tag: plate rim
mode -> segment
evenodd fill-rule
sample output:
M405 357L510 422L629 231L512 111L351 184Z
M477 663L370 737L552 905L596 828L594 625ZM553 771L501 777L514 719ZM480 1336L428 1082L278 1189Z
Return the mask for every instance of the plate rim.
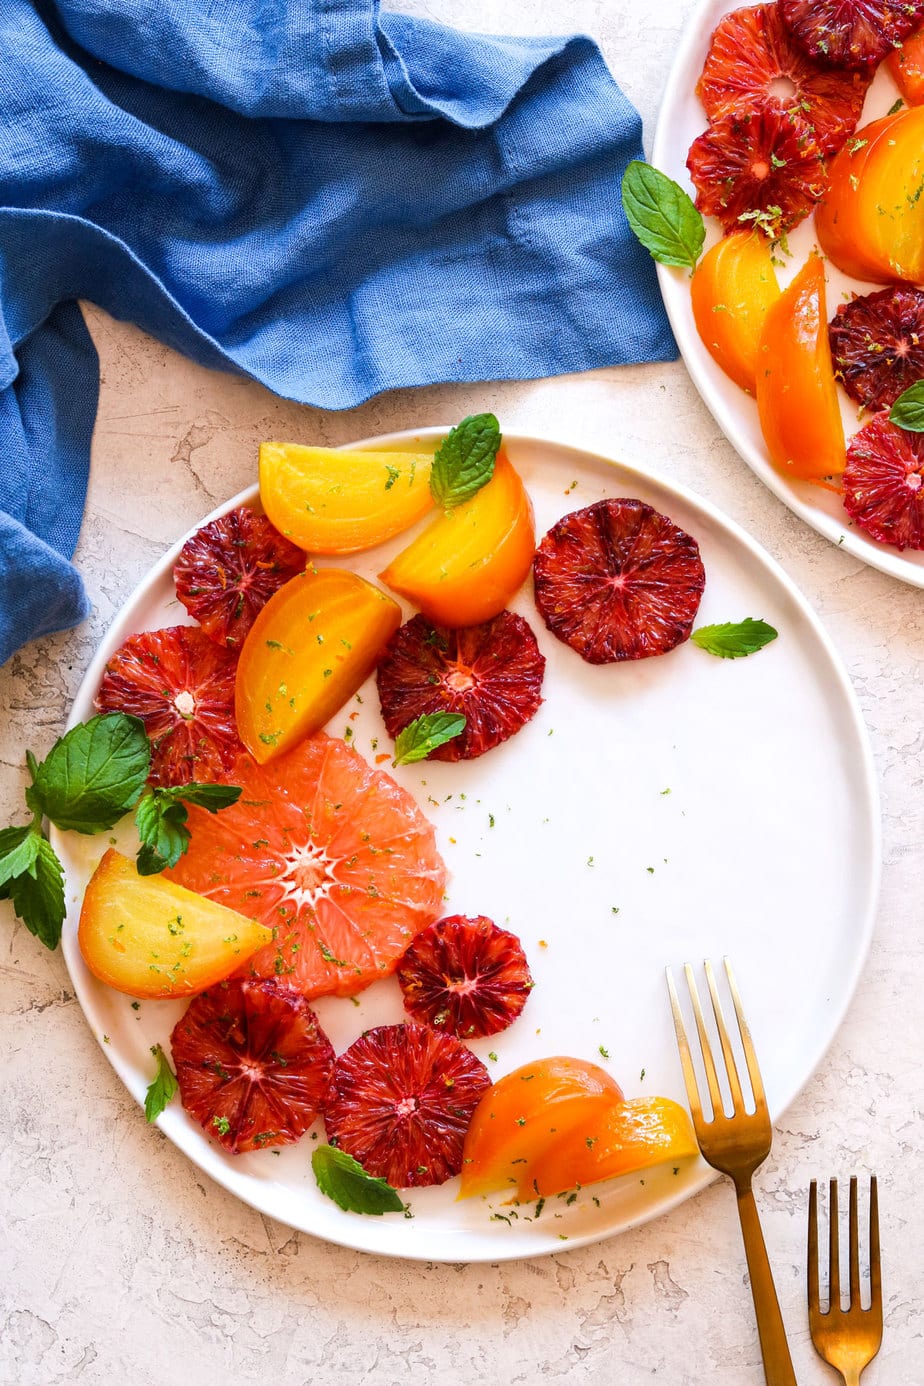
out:
M912 563L892 546L877 543L851 525L848 514L840 521L804 501L788 480L775 469L764 451L755 448L739 427L738 411L717 392L711 375L719 370L700 339L693 320L684 271L655 262L661 296L682 360L701 399L729 443L759 480L794 514L833 545L879 571L910 586L924 588L924 563ZM666 172L673 162L676 142L669 127L679 98L694 88L690 81L690 70L718 20L736 7L735 0L700 0L685 21L683 34L670 69L658 112L652 148L651 163Z
M659 486L733 536L783 589L809 626L836 682L860 753L859 776L863 796L856 803L870 824L869 874L862 915L858 914L857 945L852 965L827 1037L792 1091L786 1092L773 1119L776 1123L814 1077L840 1030L866 965L875 927L882 873L882 823L878 779L870 738L858 697L841 656L811 603L778 561L735 520L695 491L655 470L543 434L505 430L509 442L541 447L549 445L573 455L576 461L601 462L645 483ZM207 1177L255 1210L305 1234L359 1252L402 1260L458 1265L532 1259L557 1253L566 1248L538 1245L535 1250L505 1249L503 1239L472 1254L457 1257L411 1246L393 1247L367 1244L361 1235L351 1235L346 1225L342 1237L334 1229L310 1230L285 1220L271 1197L272 1182L238 1189L250 1176L223 1165L211 1167L204 1160L206 1149L191 1148L171 1130L169 1110L155 1121L177 1150ZM260 496L256 481L212 509L184 532L144 574L119 608L96 649L74 697L66 723L68 730L80 719L78 708L85 702L92 710L92 697L108 657L133 626L128 618L138 599L171 568L188 537L206 523L238 505L251 503ZM92 997L83 990L84 965L74 926L62 932L62 955L84 1019L97 1044L129 1093L143 1108L145 1089L133 1068L116 1047L103 1040L103 1027L94 1022ZM567 1250L600 1243L666 1215L720 1177L700 1159L696 1176L675 1194L611 1229L568 1236ZM338 445L341 450L444 437L451 425L433 425L418 429L397 430ZM61 857L62 834L51 824L49 837ZM65 847L65 882L69 854ZM67 914L71 921L77 906Z

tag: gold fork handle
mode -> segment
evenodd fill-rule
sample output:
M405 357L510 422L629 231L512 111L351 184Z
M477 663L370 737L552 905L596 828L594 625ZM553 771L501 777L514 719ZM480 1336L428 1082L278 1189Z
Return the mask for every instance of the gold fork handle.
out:
M784 1326L754 1197L749 1179L746 1184L736 1185L738 1209L751 1284L767 1386L797 1386Z

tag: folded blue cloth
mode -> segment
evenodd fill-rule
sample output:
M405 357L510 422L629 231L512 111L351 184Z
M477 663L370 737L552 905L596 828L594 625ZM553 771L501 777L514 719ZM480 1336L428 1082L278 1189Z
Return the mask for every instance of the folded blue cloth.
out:
M71 563L83 508L98 387L96 355L74 300L89 299L207 366L240 371L290 399L332 409L348 408L383 389L435 382L534 377L626 362L671 359L675 353L649 258L630 234L620 204L620 177L628 159L641 156L640 124L589 38L513 39L465 35L425 20L379 14L377 0L3 0L0 9L0 538L0 664L29 637L77 624L88 611L84 589Z

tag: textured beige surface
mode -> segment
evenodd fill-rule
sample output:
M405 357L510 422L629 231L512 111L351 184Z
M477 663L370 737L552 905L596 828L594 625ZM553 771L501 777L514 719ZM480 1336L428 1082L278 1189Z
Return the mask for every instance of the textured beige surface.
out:
M720 1185L653 1225L598 1246L522 1264L447 1267L385 1262L322 1243L261 1217L203 1178L140 1114L97 1048L74 998L61 957L44 951L0 903L0 1170L0 1382L154 1385L208 1381L299 1383L533 1383L543 1379L625 1386L656 1380L674 1386L759 1386L763 1379L732 1198ZM493 408L506 426L610 451L687 483L745 525L788 570L819 610L854 679L871 732L883 797L886 871L876 939L856 999L821 1070L780 1124L759 1196L800 1383L831 1381L808 1341L803 1302L805 1190L811 1176L879 1170L886 1260L886 1341L866 1379L874 1386L921 1386L924 1368L920 1306L924 1269L921 1061L922 899L922 595L851 560L791 517L736 458L693 391L682 365L604 371L560 380L397 392L338 416L297 408L246 382L198 369L136 331L89 309L104 373L88 509L77 554L95 609L82 629L30 645L0 671L0 821L9 822L21 801L23 747L44 753L58 733L92 650L120 604L162 550L207 510L253 481L257 442L268 435L335 443L387 430L450 421L476 409ZM471 28L546 31L584 28L601 40L614 70L644 114L648 139L687 3L667 0L655 7L622 0L463 1L420 2L403 8ZM825 824L806 824L806 851Z

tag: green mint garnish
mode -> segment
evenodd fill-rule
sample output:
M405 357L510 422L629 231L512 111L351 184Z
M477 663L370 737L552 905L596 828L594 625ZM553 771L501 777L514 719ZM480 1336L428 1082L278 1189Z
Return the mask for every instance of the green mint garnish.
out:
M405 727L398 735L395 742L395 757L392 763L394 767L423 760L434 750L462 733L466 725L466 719L462 714L434 713L421 715Z
M187 803L195 804L213 814L237 801L241 793L240 787L193 782L185 785L167 788L156 787L147 789L138 803L135 813L135 822L142 845L137 856L137 868L140 875L152 875L175 865L188 848L190 836L186 823L188 818Z
M57 741L41 765L29 757L34 782L33 791L42 813L60 828L91 834L111 828L138 799L150 770L150 745L142 721L119 712L99 715L73 728Z
M777 630L762 620L747 618L743 622L708 625L694 630L690 638L700 648L720 658L741 658L758 651L778 637Z
M150 1049L156 1060L157 1068L155 1076L147 1089L144 1107L146 1119L151 1124L160 1115L178 1090L178 1083L160 1044L156 1044Z
M330 1145L321 1145L312 1152L311 1163L320 1191L346 1211L378 1216L388 1212L403 1212L404 1205L395 1189L383 1179L370 1176L356 1160L344 1151Z
M705 235L705 226L701 215L686 192L675 182L659 170L642 161L633 160L628 165L622 181L622 202L629 225L637 238L655 260L667 265L694 268L702 251Z
M501 442L498 420L493 414L488 413L468 417L451 430L435 454L430 474L430 489L436 503L446 510L451 510L474 496L493 476L496 456Z
M908 431L915 432L924 432L924 381L917 381L901 394L892 405L889 415L890 422Z

